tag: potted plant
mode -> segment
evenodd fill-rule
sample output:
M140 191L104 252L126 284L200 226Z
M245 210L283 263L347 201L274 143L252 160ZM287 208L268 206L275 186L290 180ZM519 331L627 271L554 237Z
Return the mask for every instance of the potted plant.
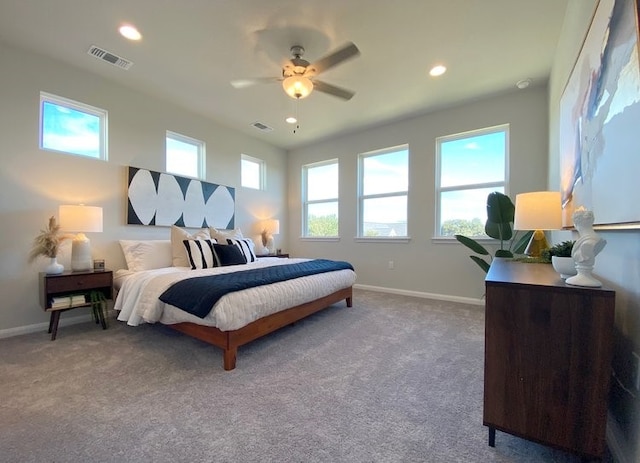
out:
M57 257L61 243L66 239L70 238L70 235L62 235L59 233L60 227L57 223L55 217L51 216L49 220L47 228L41 231L39 235L35 237L31 251L29 255L29 261L31 262L41 255L50 259L50 263L45 269L46 274L58 274L62 273L64 269L63 265L57 262Z
M488 195L486 204L487 210L487 220L485 224L485 233L490 237L500 241L500 247L495 252L495 257L503 257L512 258L516 254L522 254L529 241L533 231L528 231L516 242L517 232L513 230L513 225L515 210L515 206L508 196L499 192L493 192ZM480 256L473 255L469 256L485 273L488 272L492 258L490 252L476 240L465 236L456 234L454 238ZM487 261L483 256L488 256L490 261Z
M577 274L577 271L575 267L575 263L572 256L572 251L575 241L571 240L567 240L556 244L547 249L543 250L541 254L542 256L547 262L551 262L554 268L561 276L564 279Z

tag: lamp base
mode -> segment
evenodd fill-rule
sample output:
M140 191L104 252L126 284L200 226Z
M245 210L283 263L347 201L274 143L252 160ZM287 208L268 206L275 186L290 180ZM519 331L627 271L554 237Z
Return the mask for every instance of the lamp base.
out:
M550 248L544 232L541 230L536 230L532 235L530 240L525 250L525 254L531 257L540 257L542 250Z
M71 267L72 271L87 271L92 269L92 262L90 241L84 234L80 233L73 239L72 244Z

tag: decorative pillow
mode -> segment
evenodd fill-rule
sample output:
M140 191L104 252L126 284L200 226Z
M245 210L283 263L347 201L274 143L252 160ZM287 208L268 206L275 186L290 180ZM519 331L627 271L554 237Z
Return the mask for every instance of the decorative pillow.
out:
M249 238L245 238L243 239L227 239L226 242L230 245L234 245L238 247L244 256L247 262L254 262L257 260L254 248L254 242Z
M160 268L172 267L172 249L170 240L119 240L125 258L128 269L135 272Z
M214 250L215 240L206 239L204 240L183 240L183 244L186 250L187 258L188 262L190 263L191 269L197 269L210 268L218 266L215 257Z
M244 237L240 228L232 229L217 229L213 227L209 227L210 236L218 241L218 243L225 244L227 239L243 239Z
M181 228L173 225L171 227L172 263L174 267L190 267L191 265L187 258L185 247L183 243L184 240L195 239L211 239L208 228L201 229L192 234Z
M227 245L215 244L213 245L218 267L219 266L224 266L246 264L247 262L239 247L235 246Z

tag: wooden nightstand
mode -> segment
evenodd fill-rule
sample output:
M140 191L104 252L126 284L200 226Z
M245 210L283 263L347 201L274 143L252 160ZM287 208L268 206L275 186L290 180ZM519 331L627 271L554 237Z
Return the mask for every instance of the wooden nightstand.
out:
M39 274L40 296L40 302L43 309L51 313L48 333L51 333L51 340L55 340L61 312L81 307L88 307L92 305L88 296L93 291L99 291L107 300L112 299L113 287L113 274L111 270L103 271L67 272L56 275L50 275L43 272ZM86 301L76 302L68 306L52 307L54 298L65 298L73 295L87 296ZM106 321L102 310L96 310L96 323L100 323L106 330Z
M274 254L268 254L256 256L259 257L272 257L285 258L289 258L289 254L287 253Z

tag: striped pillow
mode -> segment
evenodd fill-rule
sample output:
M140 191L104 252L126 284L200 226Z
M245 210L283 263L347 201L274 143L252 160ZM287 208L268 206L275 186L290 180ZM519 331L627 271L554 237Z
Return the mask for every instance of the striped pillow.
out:
M238 247L241 251L245 258L248 264L250 262L255 262L257 259L255 254L254 245L253 241L249 238L245 238L243 239L226 239L228 245L234 245Z
M187 259L192 269L199 269L216 267L217 263L214 254L213 245L217 241L209 239L205 239L203 240L183 240L183 243L186 249L187 255Z

